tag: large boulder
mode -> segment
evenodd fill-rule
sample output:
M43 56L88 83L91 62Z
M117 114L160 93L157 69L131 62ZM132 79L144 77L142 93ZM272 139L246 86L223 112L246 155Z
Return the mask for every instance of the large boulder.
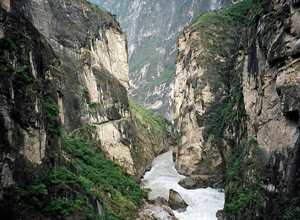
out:
M183 199L180 194L176 191L172 189L170 189L169 192L169 198L168 202L170 207L174 210L185 211L188 205Z

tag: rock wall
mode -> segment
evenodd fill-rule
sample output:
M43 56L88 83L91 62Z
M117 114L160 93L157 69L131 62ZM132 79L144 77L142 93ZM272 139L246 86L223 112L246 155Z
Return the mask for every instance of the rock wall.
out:
M256 216L278 219L285 217L290 218L297 216L299 204L298 193L299 161L299 88L299 1L252 1L250 8L250 13L242 19L248 18L249 24L240 26L235 24L237 28L248 27L241 33L232 26L224 25L227 21L224 15L226 8L220 11L217 17L223 17L223 22L217 22L215 17L209 13L201 17L195 23L190 25L179 38L175 77L175 98L173 112L178 141L177 150L175 156L177 169L182 173L190 175L201 174L222 176L227 180L226 193L225 216L230 219L234 218L241 219L247 217L247 213L256 213ZM202 31L201 26L206 28L207 17L214 18L214 24L220 30L224 30L222 37L212 28ZM247 0L230 7L237 9L229 16L236 16L242 4L247 5ZM224 53L228 46L236 49L231 50L231 55ZM232 39L238 44L229 44ZM214 55L208 60L209 54Z
M201 34L187 27L184 32L180 37L178 43L178 55L176 63L175 77L173 114L175 125L175 129L178 139L178 147L176 151L176 168L182 173L187 175L196 174L208 174L208 169L213 169L222 163L218 150L209 144L205 144L204 137L204 128L207 123L209 112L213 111L212 109L215 103L219 102L225 89L223 84L221 83L220 76L215 73L214 65L207 60L208 54L205 47L201 46ZM208 155L211 164L207 164L201 172L199 169L200 164L203 163ZM211 74L213 72L216 74Z
M47 2L35 1L20 1L12 3L13 7L19 9L21 14L25 15L25 18L29 20L51 46L55 54L59 59L53 67L61 73L59 77L47 76L58 85L58 91L60 114L60 118L64 128L68 131L72 131L86 125L92 125L97 127L95 137L101 143L101 147L108 155L113 160L126 167L129 174L137 174L132 155L131 154L133 143L125 145L121 140L125 138L130 140L134 137L128 137L126 131L126 126L133 123L130 114L128 98L129 88L129 69L127 61L127 42L126 37L113 17L95 6L91 7L88 3L80 1L71 0L69 1L51 1Z
M84 0L10 1L1 1L0 28L1 53L0 58L0 97L0 144L1 148L0 173L0 216L4 218L43 219L49 216L64 219L72 213L76 218L92 216L115 214L134 216L137 211L137 201L144 197L138 186L136 190L139 194L133 202L125 199L122 194L133 188L131 187L121 193L102 185L98 182L96 194L91 193L91 180L82 182L82 171L78 171L74 152L66 152L66 145L63 151L61 145L74 144L79 139L71 139L68 135L79 136L87 139L92 146L96 147L96 152L104 153L106 157L125 167L119 167L110 162L108 169L115 169L128 179L130 174L141 176L151 164L151 160L166 147L166 136L142 137L137 125L130 113L128 93L129 86L126 37L112 16ZM110 203L112 190L114 199L119 200L125 208L121 211L113 204L104 204L104 202ZM65 178L61 183L55 182L58 178ZM127 184L139 184L131 179ZM148 160L141 160L144 152ZM76 213L77 202L82 203ZM90 153L84 156L91 157L94 153ZM84 149L85 144L79 140ZM82 131L86 132L83 136Z
M119 140L122 135L122 131L118 129L118 122L124 120L128 120L130 115L129 110L128 96L129 82L126 43L126 38L119 26L109 14L103 12L98 13L86 3L78 1L51 1L47 2L35 1L18 1L13 7L21 9L20 13L24 14L26 19L30 20L37 30L44 36L46 40L52 47L55 54L59 59L56 66L52 67L61 73L58 79L49 75L50 80L56 81L59 86L58 93L61 100L60 105L61 118L64 126L67 130L71 131L88 124L97 126L97 138L108 153L109 157L114 159L121 164L126 166L131 174L135 173L133 162L128 146L124 146Z
M254 1L251 13L252 18L256 19L256 23L249 27L247 40L248 52L243 52L240 57L241 61L240 68L242 80L244 101L247 120L247 133L248 139L253 139L257 140L261 167L262 185L265 191L263 193L268 197L265 207L267 216L280 219L284 216L291 219L298 215L295 210L299 205L299 186L298 182L299 174L299 155L300 133L299 129L300 125L299 114L300 102L299 98L300 90L300 63L299 52L300 47L299 30L300 20L299 1L264 1L260 3ZM276 214L276 208L286 197L291 201L294 197L295 202L286 202L285 206L278 208L284 213ZM258 7L262 11L256 15ZM287 206L292 208L287 212Z
M235 29L243 26L243 20L247 12L247 7L250 4L246 2L241 5L233 6L233 10L242 10L233 20L224 20L224 18L230 14L232 9L224 9L207 13L201 16L197 20L184 30L183 34L179 37L178 46L178 55L176 63L174 102L173 108L175 132L178 140L175 156L176 160L176 167L181 173L189 175L210 175L217 174L222 176L226 169L231 152L230 145L237 145L241 137L238 133L239 127L234 124L236 120L241 120L240 117L243 111L240 106L242 99L241 90L238 85L239 84L237 75L235 71L235 63L238 53L239 42L242 35L241 29ZM227 134L227 138L221 138L224 129ZM235 117L238 118L229 123L230 119Z

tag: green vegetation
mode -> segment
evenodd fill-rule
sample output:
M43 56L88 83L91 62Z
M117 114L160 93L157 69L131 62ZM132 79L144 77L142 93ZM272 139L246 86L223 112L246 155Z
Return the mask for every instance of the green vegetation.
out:
M141 68L144 65L150 63L154 60L156 60L159 56L160 55L159 51L155 51L149 55L144 59L139 61L139 60L134 63L130 65L130 72L132 72L136 70Z
M89 108L98 108L102 106L104 104L94 102L90 102L92 103L89 103Z
M241 121L242 116L244 111L244 103L242 89L237 82L234 88L233 92L232 97L226 97L219 102L216 107L209 124L205 130L204 137L206 141L212 134L214 138L212 141L213 143L219 145L217 146L222 146L223 130L228 126L234 127L238 126Z
M262 183L262 179L260 170L262 166L259 156L260 152L258 148L257 141L254 139L250 139L247 143L244 139L238 147L234 149L234 152L230 160L228 172L228 183L226 187L226 203L224 209L224 213L227 218L232 219L266 219L262 211L262 204L265 199L263 191Z
M148 125L150 125L154 134L156 134L161 137L165 137L164 136L168 137L169 134L168 129L168 125L170 125L170 121L169 123L165 118L161 116L155 115L136 102L134 100L130 99L130 107L132 111L133 111L141 117L140 120L137 116L136 120L138 123L139 128L142 130L147 131Z
M292 195L292 197L290 198L279 196L273 199L272 201L274 204L274 216L278 217L277 218L277 219L290 220L299 219L300 215L300 198L299 193L295 193L299 195Z
M104 154L97 152L95 148L80 138L70 136L63 138L62 147L73 159L74 164L78 170L80 175L85 181L86 188L93 188L97 192L104 203L105 208L114 216L115 215L120 217L120 219L130 219L137 210L137 206L146 195L146 193L140 189L140 184L139 180L131 176L126 175L124 172L124 168L105 158ZM93 187L88 187L89 184Z
M251 3L251 0L246 0L240 3L215 11L213 11L202 14L200 17L190 24L190 27L196 30L201 33L201 42L204 46L208 50L210 55L207 59L214 63L217 54L222 57L228 58L237 53L238 46L240 41L243 36L243 28L249 22L248 15ZM228 70L232 69L232 65L230 67L224 67ZM231 62L225 62L227 63L232 64Z
M23 48L27 45L32 43L32 39L26 31L17 30L11 32L13 33L8 33L4 38L0 39L1 50L0 61L0 69L1 71L0 76L2 75L7 77L12 75L14 78L14 83L19 87L25 87L29 84L33 82L33 78L28 74L29 68L29 64L28 55L23 53ZM12 60L16 57L17 58L19 66L14 67L12 64Z
M222 6L225 7L226 7L232 4L231 1L232 0L222 0Z
M43 175L32 183L12 185L10 189L4 196L4 200L0 201L0 209L6 211L1 213L2 217L11 216L12 213L18 213L23 209L29 212L38 213L42 216L48 216L55 219L65 219L70 216L86 216L90 219L107 219L132 220L137 212L137 207L140 203L148 195L144 191L140 189L140 180L127 174L124 168L105 158L104 154L100 152L95 148L82 139L74 136L64 136L62 142L62 148L68 157L72 158L72 164L60 167L56 169L45 169ZM104 207L105 213L99 216L94 214L93 207L90 203L92 198L97 201ZM82 128L80 132L87 132L90 128ZM44 158L44 164L48 161ZM12 204L20 204L18 207Z
M64 75L66 75L66 71L65 70L61 65L55 66L50 65L50 69L51 68Z
M41 215L49 216L55 219L61 220L73 214L77 214L84 213L91 217L90 219L97 219L92 212L88 211L88 206L86 196L91 195L84 187L82 178L77 178L75 174L71 172L65 167L61 167L56 170L51 170L47 172L37 181L28 185L20 184L12 185L9 195L3 195L6 197L5 201L1 201L0 204L1 209L6 211L0 214L9 216L14 212L18 213L22 210L34 213L41 213ZM76 195L75 199L70 199L66 198L61 193L64 189L74 193ZM16 204L17 202L20 206L14 206L11 204Z
M57 104L52 98L49 91L45 91L44 94L45 100L44 104L47 118L48 126L49 133L59 135L61 132L61 125L58 115L59 117L59 108Z
M147 162L150 162L148 157L150 149L154 153L159 153L158 150L163 148L166 141L171 138L168 130L171 126L171 123L161 116L155 115L133 100L129 98L129 103L132 116L133 125L132 130L136 134L130 135L132 144L131 151L136 168L139 173L140 168L145 166ZM130 140L123 140L124 144L129 145Z

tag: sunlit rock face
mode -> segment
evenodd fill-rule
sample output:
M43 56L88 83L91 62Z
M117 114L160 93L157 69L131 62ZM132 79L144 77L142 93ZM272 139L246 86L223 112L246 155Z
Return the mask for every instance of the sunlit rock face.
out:
M213 65L205 60L208 55L204 46L201 46L201 33L192 30L187 28L179 38L178 45L178 55L176 63L175 78L173 115L174 119L176 132L180 135L177 151L176 162L176 167L180 173L189 174L210 174L209 170L214 170L222 161L218 149L214 149L209 143L205 143L203 138L207 115L213 112L211 106L220 100L225 89L221 82L220 77L215 71ZM199 173L199 164L205 160L209 153L211 154L207 168Z
M172 104L174 89L173 85L174 81L174 62L177 54L176 43L179 34L187 24L204 12L209 10L218 9L221 5L221 0L206 1L202 0L197 1L193 0L178 0L158 1L160 0L148 1L144 0L106 1L92 0L94 3L116 15L118 20L128 39L128 50L130 69L130 95L133 99L142 104L148 109L166 117L172 121Z

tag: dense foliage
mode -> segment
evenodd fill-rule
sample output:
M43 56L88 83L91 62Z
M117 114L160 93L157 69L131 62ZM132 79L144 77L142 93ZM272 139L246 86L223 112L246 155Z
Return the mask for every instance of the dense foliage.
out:
M70 136L63 138L62 145L63 150L70 154L73 159L73 163L78 170L79 174L95 185L101 188L106 188L110 193L112 197L118 197L123 196L122 200L127 201L123 204L124 206L124 211L128 212L132 209L133 212L136 208L135 206L139 204L142 199L147 195L140 189L139 180L132 176L128 176L125 171L123 167L105 158L104 154L100 152L97 152L97 149L87 143L87 142L80 138ZM114 204L110 204L112 209L116 208Z
M227 218L234 219L264 219L264 215L262 211L262 204L265 198L263 192L261 170L263 166L259 156L260 152L257 143L256 139L252 139L247 142L246 140L242 140L239 146L235 148L229 164L228 175L226 190L226 201L224 209L224 213Z

